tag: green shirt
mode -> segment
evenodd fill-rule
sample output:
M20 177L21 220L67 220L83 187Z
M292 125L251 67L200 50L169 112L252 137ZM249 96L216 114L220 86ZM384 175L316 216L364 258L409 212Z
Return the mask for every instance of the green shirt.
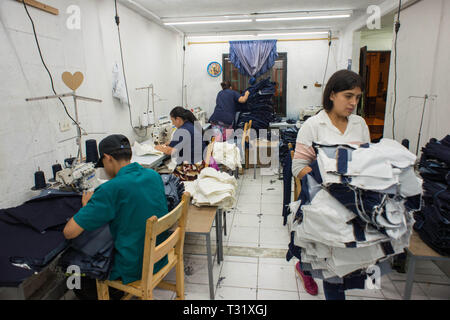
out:
M145 233L147 219L154 215L159 218L167 214L168 210L162 178L156 171L144 168L137 163L132 163L120 169L114 178L96 188L94 194L87 204L73 217L76 223L84 229L89 231L97 229L104 225L109 223L111 233L114 240L115 251L114 260L109 279L114 280L121 278L124 284L141 279ZM166 256L154 265L154 274L169 262ZM167 239L168 235L167 231L157 236L157 245Z

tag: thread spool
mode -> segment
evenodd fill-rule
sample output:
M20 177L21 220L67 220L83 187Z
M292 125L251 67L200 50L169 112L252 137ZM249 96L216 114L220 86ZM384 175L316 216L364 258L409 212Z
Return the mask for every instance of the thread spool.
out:
M90 140L86 140L86 162L90 162L97 163L98 159L99 161L99 156L98 152L97 143L95 139L88 139Z
M62 168L61 164L55 163L57 164L52 165L53 178L48 180L51 182L55 182L56 180L56 174L57 172L62 170Z
M73 157L70 157L72 158L66 158L64 161L65 166L66 168L70 168L75 160L77 158Z
M47 188L51 184L47 184L45 180L45 175L43 171L36 171L34 175L35 177L35 186L31 188L33 189L31 190L39 190Z
M404 139L402 142L402 145L409 150L409 140L408 139Z

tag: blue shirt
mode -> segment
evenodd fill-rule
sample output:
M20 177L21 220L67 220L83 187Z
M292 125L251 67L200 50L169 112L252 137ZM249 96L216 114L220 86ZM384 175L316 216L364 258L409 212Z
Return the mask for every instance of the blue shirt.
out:
M203 160L203 152L206 146L205 142L203 139L201 128L196 128L192 122L186 121L183 125L174 132L173 137L170 143L169 142L169 147L175 148L177 150L172 155L176 158L177 164L181 164L182 162L186 161L191 164L194 164Z
M210 117L209 122L219 123L219 121L227 125L233 124L238 106L238 100L241 95L237 92L230 89L226 89L219 92L216 99L216 106L214 112Z
M162 178L156 171L144 168L137 163L132 163L120 169L114 178L96 188L92 197L86 205L73 217L76 223L85 230L94 230L108 223L114 240L115 252L113 264L109 280L114 280L121 278L124 285L141 279L146 223L147 219L154 215L159 218L167 214L168 210ZM166 256L154 265L154 274L169 262ZM156 245L167 239L168 235L167 231L157 237Z

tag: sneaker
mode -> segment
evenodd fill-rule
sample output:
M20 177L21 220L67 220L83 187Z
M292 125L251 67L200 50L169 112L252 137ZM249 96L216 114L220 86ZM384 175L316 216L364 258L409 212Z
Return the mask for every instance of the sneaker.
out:
M300 262L297 262L295 269L297 274L300 278L307 293L314 296L318 294L318 286L314 279L310 276L304 274L301 269L300 266Z

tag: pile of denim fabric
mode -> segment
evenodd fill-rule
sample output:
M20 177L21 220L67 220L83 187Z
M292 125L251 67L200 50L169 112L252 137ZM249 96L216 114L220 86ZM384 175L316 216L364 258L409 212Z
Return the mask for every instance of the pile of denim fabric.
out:
M179 178L172 174L162 174L161 177L163 181L164 185L166 198L169 212L172 210L181 202L183 194L185 190L184 185Z
M256 130L268 128L270 123L275 120L272 98L275 92L275 82L271 82L269 77L246 89L250 92L246 105L241 108L241 112L235 128L244 128L245 123L252 120L252 128Z
M43 190L41 194L27 201L19 206L0 210L0 286L7 286L16 287L35 272L38 272L49 265L51 261L67 247L68 243L64 237L62 231L67 222L81 207L81 195L71 192L63 192L56 190Z
M424 180L423 189L424 187L424 206L421 211L415 214L416 223L414 227L423 241L441 255L450 256L450 159L450 134L440 141L432 138L422 150L422 155L419 166L419 170L420 174Z
M302 179L302 188L299 201L290 204L290 211L295 212L295 216L291 215L290 221L292 233L287 256L289 260L294 256L300 259L302 270L311 272L314 277L338 282L356 272L363 272L372 266L377 265L384 271L383 266L389 265L387 258L402 253L408 247L414 221L413 213L421 208L422 180L415 174L414 167L416 156L394 140L383 139L379 144L353 145L314 145L318 159L310 165L313 170Z

